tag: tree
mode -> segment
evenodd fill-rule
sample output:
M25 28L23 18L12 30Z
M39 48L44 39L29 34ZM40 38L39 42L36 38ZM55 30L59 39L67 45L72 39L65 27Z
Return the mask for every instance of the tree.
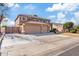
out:
M63 24L63 27L65 32L69 32L71 28L72 29L74 25L74 23L72 22L67 22Z
M7 16L7 12L9 9L8 4L6 3L0 3L0 23L2 21L5 16Z

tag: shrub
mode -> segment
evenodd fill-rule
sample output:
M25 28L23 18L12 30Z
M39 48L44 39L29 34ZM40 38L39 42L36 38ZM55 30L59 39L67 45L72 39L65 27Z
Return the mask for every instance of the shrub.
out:
M76 33L78 31L75 29L71 29L70 32L72 33Z
M50 32L53 32L53 30L50 30Z
M49 31L52 32L57 33L59 31L55 28L54 28L51 30Z
M4 25L1 27L5 28L8 26Z
M76 33L79 33L79 29L78 28Z

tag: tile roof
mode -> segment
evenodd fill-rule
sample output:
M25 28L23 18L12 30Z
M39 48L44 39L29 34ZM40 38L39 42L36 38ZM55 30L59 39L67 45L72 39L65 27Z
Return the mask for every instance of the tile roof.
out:
M21 14L17 16L24 16L30 18L28 17L35 18L42 20L47 20L51 21L48 19L42 18L37 16L31 15L24 14Z
M25 23L34 24L49 24L47 23L40 22L34 21L29 21Z

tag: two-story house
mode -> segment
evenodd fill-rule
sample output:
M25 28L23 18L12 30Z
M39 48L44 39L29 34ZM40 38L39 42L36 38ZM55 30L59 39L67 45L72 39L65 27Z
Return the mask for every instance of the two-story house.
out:
M38 17L39 16L33 15L18 15L15 21L15 26L20 28L21 33L44 33L42 32L46 33L44 32L49 32L50 28L50 20Z

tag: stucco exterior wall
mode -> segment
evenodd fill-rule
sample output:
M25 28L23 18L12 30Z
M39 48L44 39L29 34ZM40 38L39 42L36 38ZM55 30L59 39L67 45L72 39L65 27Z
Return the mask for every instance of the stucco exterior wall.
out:
M15 26L18 27L20 26L20 19L18 17L17 20L15 22Z
M52 28L55 28L60 32L64 31L63 30L63 25L58 25L54 24L53 23Z

